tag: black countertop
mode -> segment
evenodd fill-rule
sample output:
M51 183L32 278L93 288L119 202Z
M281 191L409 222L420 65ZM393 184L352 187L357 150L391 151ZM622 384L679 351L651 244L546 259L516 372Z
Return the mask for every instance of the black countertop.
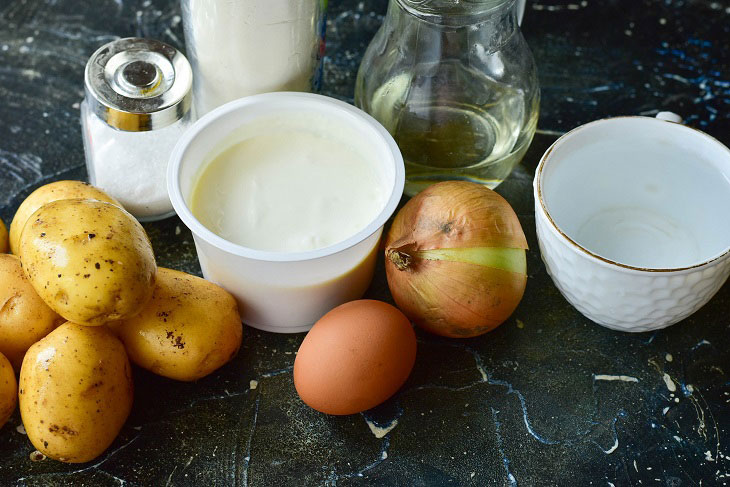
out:
M499 189L517 210L530 243L528 287L524 299L512 318L490 334L470 340L448 340L418 332L419 350L414 372L400 393L377 409L348 417L329 417L311 410L298 399L292 383L292 362L303 335L276 335L245 328L243 349L235 361L195 384L178 383L135 369L136 405L121 435L104 455L88 465L67 465L50 460L31 462L34 449L22 431L18 412L0 431L0 485L664 485L668 486L723 485L730 480L730 285L724 286L712 301L689 319L662 331L634 335L611 331L586 320L563 299L545 272L535 238L531 178L541 153L562 133L582 123L608 116L676 111L690 124L730 145L730 3L726 0L529 0L523 30L537 60L542 88L542 103L538 134L522 164ZM100 45L121 36L149 36L184 47L178 2L170 0L5 0L0 3L0 215L7 224L21 200L38 185L57 179L86 177L79 123L83 70L88 56ZM351 102L357 65L385 12L386 0L336 0L330 1L324 93ZM176 217L147 225L160 265L200 273L190 233ZM380 264L368 297L391 301ZM605 380L607 376L627 376L622 380Z

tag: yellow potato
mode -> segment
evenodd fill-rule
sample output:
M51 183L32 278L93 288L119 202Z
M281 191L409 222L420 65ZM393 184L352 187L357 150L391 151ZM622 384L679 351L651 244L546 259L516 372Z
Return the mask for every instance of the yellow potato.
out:
M232 359L240 348L242 337L242 324L235 299L222 288L203 279L170 269L160 268L157 275L157 282L152 298L138 316L109 325L123 341L132 362L159 375L182 381L194 381L211 373Z
M4 354L16 370L19 371L25 352L29 347L49 333L63 322L62 318L44 303L25 276L18 257L7 254L0 254L0 353Z
M8 234L7 230L2 220L0 220L0 253L7 253L9 249Z
M136 315L152 295L156 270L154 255L150 242L143 228L129 213L112 204L91 200L74 199L55 201L43 206L31 216L21 236L19 256L26 275L40 297L54 310L69 321L92 326Z
M28 219L42 206L53 201L68 199L92 199L111 203L121 207L120 203L103 191L82 181L58 181L43 186L37 189L28 196L19 207L10 225L9 243L11 252L17 255L22 231Z
M68 463L80 463L92 460L104 452L118 435L131 410L133 397L133 386L130 365L122 343L105 327L89 327L66 322L30 348L24 358L19 381L19 403L22 420L29 439L36 448L48 457Z
M4 425L11 416L14 411L17 402L18 394L17 384L14 372L9 360L0 352L0 429Z

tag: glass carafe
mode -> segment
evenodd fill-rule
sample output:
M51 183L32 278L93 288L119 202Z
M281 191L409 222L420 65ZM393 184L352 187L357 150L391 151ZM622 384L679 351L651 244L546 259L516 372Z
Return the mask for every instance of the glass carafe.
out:
M517 18L519 13L517 0L390 0L386 18L365 53L356 82L355 103L382 123L393 135L403 154L406 165L406 193L412 196L429 185L442 180L456 179L473 181L494 188L504 180L523 157L535 133L539 108L539 89L534 59L520 31Z

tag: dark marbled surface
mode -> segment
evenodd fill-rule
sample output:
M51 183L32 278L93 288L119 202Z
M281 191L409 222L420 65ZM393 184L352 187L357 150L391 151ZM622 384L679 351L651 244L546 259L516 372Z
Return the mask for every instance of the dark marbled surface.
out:
M585 319L562 298L544 271L535 240L530 178L540 155L557 136L579 124L606 116L674 110L690 123L730 145L730 2L705 0L528 0L524 30L538 62L543 95L539 132L521 167L498 189L517 209L530 242L528 289L515 315L493 333L472 340L447 340L420 333L418 361L410 379L398 395L374 411L348 417L326 417L301 404L292 385L292 364L303 335L281 336L246 328L242 351L231 364L195 384L176 383L135 369L136 398L133 413L116 442L102 457L87 465L66 465L49 460L32 462L33 447L22 432L18 413L0 431L0 485L617 485L710 486L730 482L730 335L730 285L726 285L708 305L686 321L660 332L634 335L609 331ZM84 64L96 47L119 36L148 36L183 47L179 7L173 0L0 0L0 216L8 223L22 198L38 185L59 178L85 178L78 117ZM330 6L324 93L351 101L356 68L366 46L382 20L386 0L332 0ZM147 225L161 265L199 273L191 235L178 219ZM381 264L368 296L390 301Z

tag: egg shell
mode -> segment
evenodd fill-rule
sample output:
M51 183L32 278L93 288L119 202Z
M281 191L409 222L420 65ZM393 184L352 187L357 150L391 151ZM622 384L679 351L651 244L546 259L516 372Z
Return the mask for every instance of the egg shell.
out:
M354 414L377 406L392 396L406 381L415 363L417 346L415 334L408 318L396 308L386 303L373 300L359 300L346 303L330 311L313 326L300 347L294 365L294 384L301 399L312 408L326 414L339 415Z

